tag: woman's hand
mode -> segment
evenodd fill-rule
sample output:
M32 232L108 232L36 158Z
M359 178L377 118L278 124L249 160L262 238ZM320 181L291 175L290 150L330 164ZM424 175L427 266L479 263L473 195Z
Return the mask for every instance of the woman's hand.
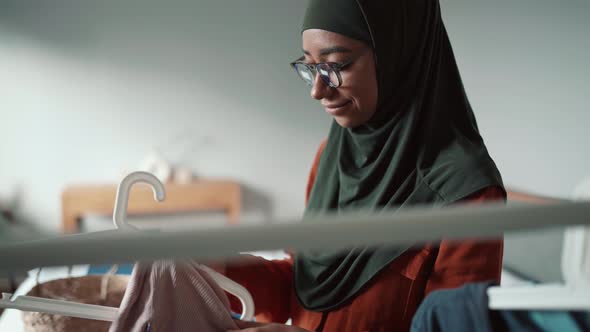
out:
M264 323L250 322L235 320L236 323L240 329L238 330L231 330L226 332L311 332L294 326L272 323Z

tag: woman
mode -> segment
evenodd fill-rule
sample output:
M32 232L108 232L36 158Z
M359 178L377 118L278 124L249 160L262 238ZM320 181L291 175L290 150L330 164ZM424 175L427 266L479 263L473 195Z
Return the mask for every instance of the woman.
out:
M464 91L451 47L442 21L438 0L311 0L304 20L302 38L304 56L292 64L302 79L311 85L311 94L335 120L327 138L318 151L309 180L307 213L364 209L377 210L423 204L442 206L462 202L473 203L506 199L501 177L479 134L474 116ZM258 321L284 322L291 317L294 327L277 324L239 323L247 331L408 331L413 314L423 298L435 289L456 287L468 282L500 279L503 243L499 240L485 242L467 241L452 243L447 241L420 247L355 248L344 252L298 253L288 261L269 261L255 257L244 257L242 264L227 265L225 274L245 286L254 295Z

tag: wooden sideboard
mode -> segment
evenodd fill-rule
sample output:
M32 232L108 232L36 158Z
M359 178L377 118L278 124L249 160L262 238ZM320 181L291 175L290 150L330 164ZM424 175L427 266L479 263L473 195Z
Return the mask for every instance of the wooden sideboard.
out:
M130 191L127 211L128 215L144 215L215 211L222 211L226 214L228 223L236 225L239 221L241 206L241 191L239 183L229 180L212 180L201 179L185 184L165 183L166 199L162 202L155 201L151 187L142 183L135 184ZM112 216L115 202L117 185L76 185L65 188L62 193L62 229L64 233L75 233L80 231L80 223L83 217L90 214L97 215Z
M544 196L524 191L512 188L506 188L507 192L507 200L513 202L527 203L536 204L548 204L553 203L566 202L566 199L557 198L546 196Z

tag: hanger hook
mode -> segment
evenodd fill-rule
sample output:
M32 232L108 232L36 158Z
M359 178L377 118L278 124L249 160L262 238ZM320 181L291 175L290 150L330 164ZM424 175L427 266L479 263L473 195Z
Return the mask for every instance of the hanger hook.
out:
M152 187L154 194L154 199L161 202L165 199L165 188L161 181L151 173L140 171L131 173L124 178L119 185L117 190L113 218L115 228L123 230L136 229L135 227L127 223L127 213L129 194L131 187L138 182L143 182L148 184Z

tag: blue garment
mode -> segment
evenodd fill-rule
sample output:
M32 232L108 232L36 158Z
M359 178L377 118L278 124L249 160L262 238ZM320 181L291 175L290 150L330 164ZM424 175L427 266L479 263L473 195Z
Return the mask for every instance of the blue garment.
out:
M488 309L488 299L486 291L488 287L494 285L491 283L472 283L456 289L435 291L428 296L418 309L413 318L411 332L487 332L506 331L531 332L590 332L590 312L546 311L513 311L509 310L493 311Z
M90 275L100 274L105 274L111 269L112 265L90 265L89 269L87 274ZM133 264L122 264L118 266L118 268L115 274L124 275L131 275L133 268Z
M500 311L499 313L507 328L506 331L523 331L556 332L586 332L590 331L590 314L586 312L547 311ZM524 329L528 327L532 327L529 329Z
M492 283L479 283L475 284L468 284L460 288L454 289L435 291L428 295L418 309L412 320L411 328L411 332L492 332L496 331L492 325L493 323L488 312L487 296L485 291Z

